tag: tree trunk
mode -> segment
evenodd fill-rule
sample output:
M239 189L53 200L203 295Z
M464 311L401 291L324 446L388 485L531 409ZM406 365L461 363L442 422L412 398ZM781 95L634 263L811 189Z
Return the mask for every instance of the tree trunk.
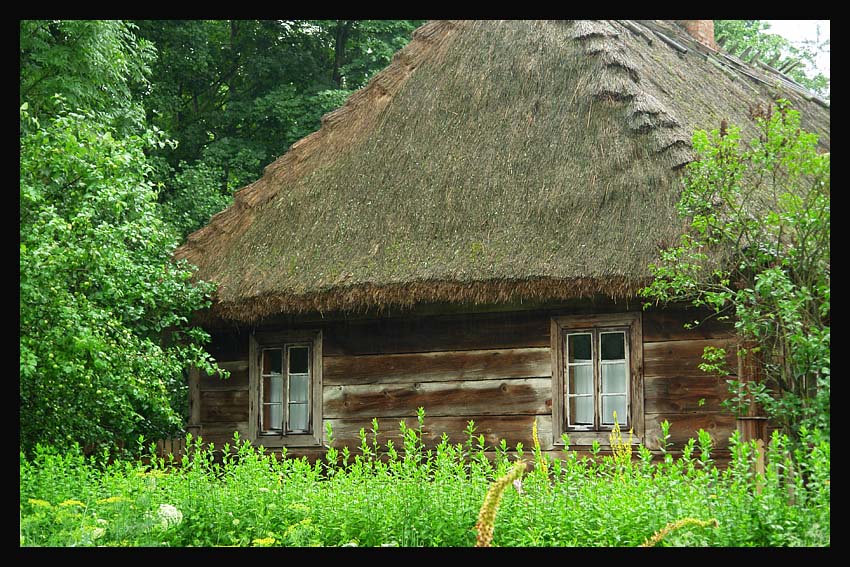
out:
M338 87L342 88L342 76L340 73L340 69L343 64L345 48L350 32L355 22L354 20L337 20L335 39L334 60L332 78Z

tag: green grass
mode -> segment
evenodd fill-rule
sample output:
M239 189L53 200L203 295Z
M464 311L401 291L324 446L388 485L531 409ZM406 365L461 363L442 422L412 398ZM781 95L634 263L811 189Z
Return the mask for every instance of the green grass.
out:
M452 445L444 439L436 448L425 450L419 429L402 428L403 447L380 446L361 429L361 446L354 451L329 449L324 459L312 464L302 458L277 458L237 438L223 450L225 457L216 461L213 448L189 438L193 456L176 463L160 459L107 461L106 457L84 457L79 450L61 454L41 446L30 459L20 456L21 546L383 546L474 547L480 510L490 487L520 459L529 461L528 471L519 480L505 485L493 525L493 546L638 546L649 541L660 546L830 546L829 441L810 434L806 451L792 456L784 438L774 434L767 452L768 467L763 477L753 475L753 445L730 439L733 456L728 468L718 469L712 462L708 437L699 435L680 458L653 459L646 449L614 451L613 455L587 460L566 449L561 459L547 459L536 446L531 452L507 451L503 443L492 463L484 455L484 444L470 423L468 443Z

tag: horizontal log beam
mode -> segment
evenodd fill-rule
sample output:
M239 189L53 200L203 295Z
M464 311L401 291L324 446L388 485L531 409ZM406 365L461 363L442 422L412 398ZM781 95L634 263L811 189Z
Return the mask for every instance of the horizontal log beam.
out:
M551 378L539 378L473 381L459 381L403 384L335 386L324 387L324 419L343 418L401 417L415 415L417 407L423 407L427 415L436 416L505 415L531 415L551 412Z
M529 348L525 349L513 349L439 352L406 354L324 357L323 382L325 386L338 385L400 383L498 379L506 378L539 377L551 375L551 358L549 348Z

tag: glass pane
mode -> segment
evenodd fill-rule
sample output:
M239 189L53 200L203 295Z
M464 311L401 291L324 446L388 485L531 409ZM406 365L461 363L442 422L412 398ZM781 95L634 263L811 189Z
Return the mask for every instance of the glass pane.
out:
M617 363L605 363L601 365L602 373L602 393L613 393L624 394L627 392L626 379L626 365L624 361Z
M263 352L263 368L262 373L265 374L278 373L278 374L282 373L282 353L281 349L265 349Z
M289 404L289 431L307 431L307 404Z
M282 402L282 394L283 378L279 375L271 375L273 376L263 378L263 401L266 403L278 403Z
M572 334L568 335L568 362L588 362L592 359L591 340L591 335L589 334Z
M309 376L306 374L290 374L289 389L289 402L299 402L306 403L308 400L308 394Z
M282 421L282 404L274 404L272 405L263 405L263 430L265 431L280 430Z
M305 374L309 372L308 368L309 364L309 349L306 347L291 347L289 350L289 372L292 374Z
M591 396L585 396L583 397L572 397L569 399L570 413L570 425L593 425L593 405Z
M617 417L617 421L621 427L627 424L628 418L626 411L626 395L621 396L604 396L602 399L603 424L608 425L613 425L614 421L613 416L613 412L616 411Z
M601 360L625 360L625 333L621 332L611 332L609 333L601 333Z
M593 394L593 367L590 365L577 365L569 367L569 387L568 392L571 394Z

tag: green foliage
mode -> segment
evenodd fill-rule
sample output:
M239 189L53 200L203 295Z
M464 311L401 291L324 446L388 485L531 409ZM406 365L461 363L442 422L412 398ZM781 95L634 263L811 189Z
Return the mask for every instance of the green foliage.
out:
M734 55L745 55L747 60L757 55L759 60L770 64L776 68L781 68L793 61L799 61L803 63L790 69L787 74L799 84L828 99L830 90L830 79L815 69L815 59L820 52L829 52L829 40L822 41L818 38L796 44L779 35L771 33L767 22L760 20L714 20L716 40L723 42L724 49Z
M418 21L400 20L147 20L137 22L140 35L156 45L160 57L152 64L151 88L144 98L149 121L177 141L177 146L158 149L152 152L160 160L156 179L161 185L160 201L168 208L168 217L183 236L205 225L210 216L231 202L233 192L261 177L263 167L287 151L294 142L319 129L322 115L341 106L353 91L365 85L374 73L388 64L393 53L405 45Z
M657 301L686 301L713 310L718 317L735 317L735 329L756 359L763 365L764 381L744 384L742 379L731 380L731 406L740 411L753 401L762 404L767 413L793 439L799 439L802 428L816 429L829 433L830 391L830 154L818 152L816 136L800 129L799 113L780 100L775 111L754 118L761 134L744 145L737 127L731 125L724 131L696 132L692 141L700 159L688 165L679 209L691 225L678 247L663 250L659 264L650 267L656 278L642 293ZM731 373L724 366L725 350L707 349L703 369L725 375Z
M186 324L193 311L209 304L210 286L190 284L188 267L171 263L169 256L175 245L173 235L158 216L155 193L146 178L144 146L163 141L158 135L120 137L107 126L99 123L94 115L67 111L57 98L51 118L36 121L25 108L21 112L20 211L20 385L21 445L28 450L40 443L63 446L132 439L139 433L150 435L179 431L182 425L179 401L185 390L182 371L192 362L212 371L207 354L201 348L207 334Z
M699 431L700 457L688 454L655 462L641 444L639 462L625 467L618 456L600 455L595 461L566 450L563 457L532 468L521 479L511 475L526 469L517 453L488 460L483 446L473 455L464 455L464 443L450 444L444 436L432 449L423 448L420 428L399 428L412 455L394 450L389 442L373 454L311 462L303 458L277 457L238 438L220 449L188 436L189 453L178 460L150 455L138 461L110 460L107 455L86 458L74 447L64 453L39 445L31 458L20 455L21 546L388 546L471 547L476 544L476 525L484 514L493 545L503 547L626 546L739 547L830 546L830 453L828 440L817 432L804 432L806 444L799 446L793 464L787 438L775 433L766 452L767 469L762 477L754 474L756 443L741 443L737 432L730 440L731 460L727 468L718 468L711 459L708 435ZM498 506L484 504L493 484L501 478Z
M145 153L174 146L157 128L147 129L139 96L149 88L149 65L157 55L151 43L134 35L135 25L124 21L52 20L21 22L20 195L20 436L22 450L29 453L39 444L58 446L128 443L139 435L167 435L181 431L186 404L185 370L191 364L213 373L217 370L202 345L209 339L205 332L188 324L193 312L208 305L212 286L192 284L190 268L170 260L177 241L175 231L163 221L152 179L156 162L149 161Z
M122 133L139 130L144 124L144 113L133 98L133 91L147 89L150 66L156 56L156 51L150 43L135 36L135 26L128 22L115 20L21 20L20 25L20 103L28 103L30 116L40 116L45 105L50 107L53 96L59 94L66 100L69 108L86 109L95 114L98 120L106 122Z

